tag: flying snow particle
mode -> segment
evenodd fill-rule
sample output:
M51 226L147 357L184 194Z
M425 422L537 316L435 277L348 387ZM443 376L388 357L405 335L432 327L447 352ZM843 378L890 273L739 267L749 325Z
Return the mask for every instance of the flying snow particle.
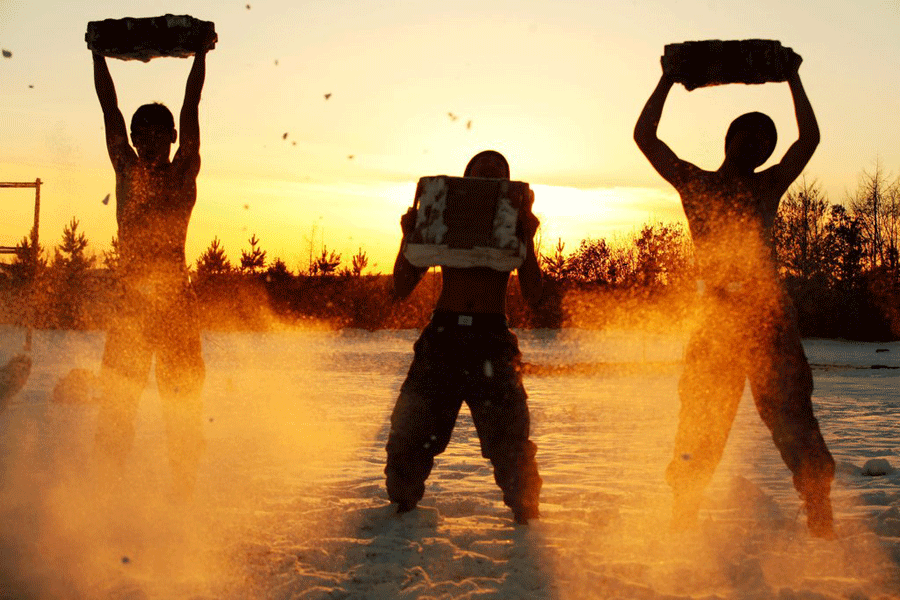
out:
M2 49L2 54L4 58L11 58L12 56L12 52L6 49Z
M108 194L102 199L101 203L107 206L110 200L110 194Z
M492 363L488 360L487 359L484 363L484 374L486 378L492 378L493 374L493 372Z

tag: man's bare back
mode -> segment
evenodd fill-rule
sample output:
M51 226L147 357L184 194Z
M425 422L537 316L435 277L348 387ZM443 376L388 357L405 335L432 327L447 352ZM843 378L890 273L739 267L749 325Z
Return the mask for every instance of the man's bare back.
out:
M174 162L153 166L134 161L123 166L117 174L117 219L119 231L119 248L124 274L132 276L167 272L181 274L185 268L185 244L190 217L197 197L196 175L182 163Z
M201 392L205 374L196 297L189 283L185 254L187 228L197 195L196 181L200 168L198 107L205 76L205 57L213 39L196 51L186 86L177 132L171 111L161 104L146 104L138 108L131 121L131 144L105 57L93 54L95 87L103 112L108 153L116 175L116 215L118 231L119 264L117 271L121 285L116 310L110 318L102 362L102 394L97 421L96 445L102 480L111 484L118 481L135 437L134 424L140 398L155 357L157 382L168 436L173 488L176 498L184 501L191 496L204 446ZM180 134L181 140L174 157L170 160L171 147Z
M196 201L196 179L200 169L198 107L205 76L206 49L196 53L186 86L184 102L180 114L180 143L174 157L170 160L171 146L178 138L171 112L160 104L143 105L137 110L131 122L131 145L123 116L118 108L116 92L104 56L94 54L94 76L97 93L103 110L109 156L116 174L116 208L121 274L126 282L142 287L147 279L180 279L186 276L185 252L184 248L190 216Z

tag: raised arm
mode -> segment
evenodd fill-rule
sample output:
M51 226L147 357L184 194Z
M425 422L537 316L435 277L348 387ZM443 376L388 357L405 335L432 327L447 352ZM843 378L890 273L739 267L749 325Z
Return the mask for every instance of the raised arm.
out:
M660 175L676 187L683 181L691 168L696 168L689 163L678 158L676 154L656 135L665 102L674 80L664 73L661 77L658 84L643 108L634 129L634 139L637 145Z
M402 300L409 296L421 280L427 269L412 265L404 255L404 245L407 235L412 232L415 225L417 213L416 208L410 208L401 218L401 228L404 238L394 264L393 275L393 293L395 299Z
M794 104L798 130L798 140L792 144L785 154L780 163L768 169L766 175L772 177L772 186L781 191L780 196L802 172L814 153L820 141L820 132L814 112L800 80L799 73L795 70L788 80Z
M209 48L205 48L195 53L193 64L188 76L183 104L181 109L179 126L180 144L174 160L179 161L185 160L199 170L200 129L199 124L199 106L206 73L206 54Z
M110 158L116 171L127 160L135 158L135 154L128 141L128 134L124 118L118 106L116 90L104 56L93 53L93 65L95 89L103 112L107 147Z

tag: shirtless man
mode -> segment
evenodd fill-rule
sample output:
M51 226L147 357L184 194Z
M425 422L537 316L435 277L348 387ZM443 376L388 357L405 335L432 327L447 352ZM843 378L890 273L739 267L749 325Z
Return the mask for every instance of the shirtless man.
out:
M107 334L102 363L102 396L96 436L97 455L106 477L113 481L120 477L135 435L134 423L140 396L147 381L154 352L157 359L156 375L164 413L175 497L186 500L192 493L200 460L205 444L202 433L200 393L205 375L195 295L191 288L185 258L185 243L188 224L196 199L196 179L200 168L198 108L205 77L205 58L211 42L196 52L188 78L180 118L181 141L172 161L169 154L177 136L171 111L160 103L140 106L131 120L132 149L105 57L93 54L95 88L103 111L108 152L116 175L116 208L120 261L118 269L120 301Z
M401 513L412 510L423 496L425 483L436 457L447 447L462 401L468 404L480 440L482 455L492 461L496 481L517 523L523 524L539 516L539 493L542 482L537 469L535 444L529 440L530 417L520 371L520 355L516 336L508 329L505 316L507 285L511 274L484 267L464 268L442 267L442 289L431 320L414 346L415 356L392 414L385 472L389 497ZM540 300L542 289L542 276L534 251L533 238L540 221L529 211L520 211L519 223L527 243L527 257L517 271L522 296L533 306ZM509 178L509 166L502 154L486 150L472 158L465 171L466 177ZM402 245L394 266L394 295L402 299L411 293L428 269L414 267L405 257ZM412 232L416 221L416 210L411 208L400 220L405 239Z
M692 236L700 274L701 320L686 349L685 364L679 387L681 408L673 459L667 470L667 480L674 490L674 527L685 528L695 521L703 493L721 457L747 377L758 410L793 477L793 482L806 508L808 528L813 536L833 537L830 489L835 467L811 408L812 376L800 339L793 305L778 281L772 231L780 199L811 158L820 138L817 122L795 68L788 80L793 99L799 135L778 164L757 172L774 150L776 142L775 124L763 113L749 113L734 120L726 134L724 163L715 171L706 171L678 157L657 135L657 128L673 79L664 73L641 113L634 131L634 140L656 170L679 192Z

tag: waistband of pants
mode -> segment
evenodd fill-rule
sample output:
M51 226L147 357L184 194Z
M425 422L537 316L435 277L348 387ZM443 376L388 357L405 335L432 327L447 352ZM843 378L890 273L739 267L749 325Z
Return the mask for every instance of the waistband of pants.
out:
M506 316L504 314L492 313L465 313L446 311L433 311L431 319L431 323L438 326L449 327L468 327L484 329L504 329L508 327Z

